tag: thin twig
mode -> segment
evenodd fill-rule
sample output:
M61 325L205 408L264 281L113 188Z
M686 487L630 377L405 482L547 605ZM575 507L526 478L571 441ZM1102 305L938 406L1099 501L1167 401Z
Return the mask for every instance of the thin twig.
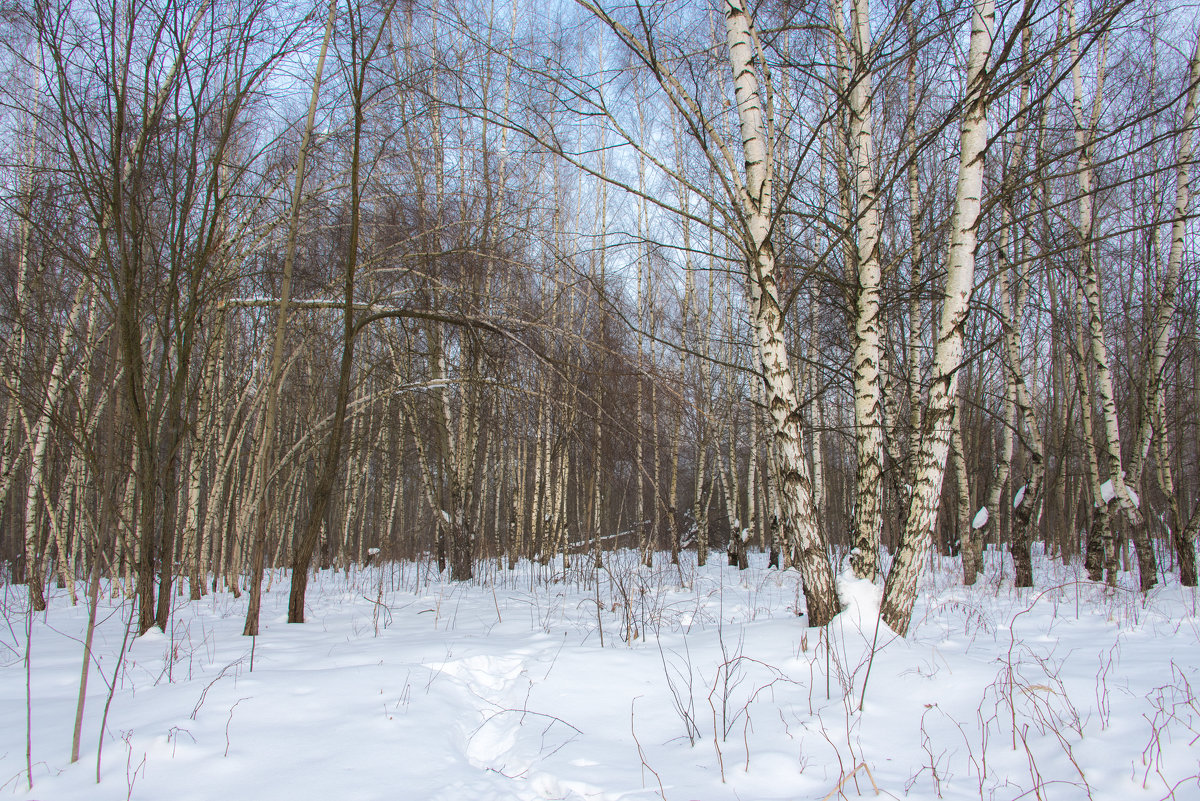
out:
M659 793L661 798L666 801L665 790L662 783L661 776L648 764L642 747L637 737L634 725L634 716L636 701L642 696L638 696L631 700L631 732L636 746L643 770L649 770L655 777L659 786ZM643 773L643 787L644 785L644 771Z

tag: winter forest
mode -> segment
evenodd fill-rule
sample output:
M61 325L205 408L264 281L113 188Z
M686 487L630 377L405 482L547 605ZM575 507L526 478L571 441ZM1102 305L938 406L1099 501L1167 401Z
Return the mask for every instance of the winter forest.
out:
M339 0L299 7L260 0L30 0L0 9L1 332L0 571L5 621L0 653L0 793L47 797L207 798L247 789L194 781L211 762L315 777L299 798L385 798L386 773L321 790L315 758L254 755L252 741L276 737L299 669L352 720L424 715L454 730L450 773L400 793L409 798L1082 798L1200 798L1196 536L1200 533L1200 258L1191 192L1200 87L1200 15L1175 0L651 0L532 3L521 0ZM347 663L321 664L335 648L408 670L361 714ZM622 701L551 701L611 678ZM929 719L953 685L968 716ZM334 749L369 750L381 734L357 730ZM450 760L407 728L405 749ZM287 789L279 780L250 794L267 799Z

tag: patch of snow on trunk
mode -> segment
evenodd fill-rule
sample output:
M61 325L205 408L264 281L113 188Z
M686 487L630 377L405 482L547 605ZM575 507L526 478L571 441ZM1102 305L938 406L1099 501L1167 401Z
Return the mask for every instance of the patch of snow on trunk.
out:
M971 528L976 530L981 529L986 526L989 520L989 513L987 507L985 506L980 508L974 517L971 523Z

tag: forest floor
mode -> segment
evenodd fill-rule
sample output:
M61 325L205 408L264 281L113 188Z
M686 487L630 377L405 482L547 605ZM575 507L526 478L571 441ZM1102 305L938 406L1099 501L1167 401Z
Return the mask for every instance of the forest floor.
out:
M109 709L96 785L99 728L132 607L128 601L101 599L87 694L80 761L69 763L88 610L57 589L46 614L27 615L23 586L3 587L4 623L0 630L0 797L39 799L311 800L665 799L672 801L865 798L972 799L1200 799L1200 632L1196 592L1170 580L1143 598L1128 575L1116 591L1087 582L1079 568L1040 558L1035 590L1015 590L994 553L978 585L961 587L958 562L947 558L926 573L908 638L899 639L877 622L878 589L870 583L839 579L847 610L825 632L805 627L795 571L767 570L760 554L745 572L713 563L640 567L634 553L607 554L604 570L522 565L512 572L487 567L473 583L448 584L427 564L395 564L321 575L309 586L307 624L287 625L287 576L274 573L256 641L241 636L246 600L223 592L177 605L170 631L130 639ZM33 789L29 789L26 734L31 732Z

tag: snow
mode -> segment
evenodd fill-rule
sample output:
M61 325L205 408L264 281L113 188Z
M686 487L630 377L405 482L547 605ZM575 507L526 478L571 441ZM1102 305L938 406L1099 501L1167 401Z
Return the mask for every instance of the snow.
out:
M842 610L835 622L840 626L869 631L874 628L875 623L879 618L881 595L880 587L870 580L856 578L851 570L846 570L836 577L836 587Z
M162 629L157 626L153 626L144 633L137 637L138 640L145 643L158 642L162 642L166 640L166 636Z
M984 528L987 524L989 520L989 513L986 506L980 508L974 517L971 523L971 528L976 530Z
M6 621L0 633L0 783L6 797L47 801L130 798L151 801L390 799L516 801L593 801L875 798L938 799L1200 799L1200 620L1195 592L1170 580L1143 597L1132 574L1122 574L1115 592L1087 581L1080 568L1035 552L1036 590L1013 590L1010 566L989 550L979 583L963 588L958 560L938 557L926 575L906 639L879 623L880 583L837 576L844 611L824 630L807 628L796 572L766 569L766 555L752 551L749 571L712 563L672 566L664 555L646 569L634 550L605 555L605 567L521 564L512 573L484 564L475 582L450 584L429 563L391 563L313 577L306 625L287 625L288 577L276 572L264 599L260 636L240 636L247 599L219 592L192 603L180 599L168 629L130 640L107 722L99 787L94 782L100 719L133 605L102 591L79 763L68 762L87 610L54 589L47 613L27 614L22 586L0 589ZM31 624L33 789L27 787L25 748L25 624Z
M1112 480L1108 480L1103 483L1100 489L1102 498L1104 503L1108 504L1115 498L1116 494ZM1140 508L1140 498L1132 488L1126 483L1125 489L1134 506Z
M1013 508L1016 509L1020 507L1024 499L1027 485L1022 485L1016 493L1013 499Z

